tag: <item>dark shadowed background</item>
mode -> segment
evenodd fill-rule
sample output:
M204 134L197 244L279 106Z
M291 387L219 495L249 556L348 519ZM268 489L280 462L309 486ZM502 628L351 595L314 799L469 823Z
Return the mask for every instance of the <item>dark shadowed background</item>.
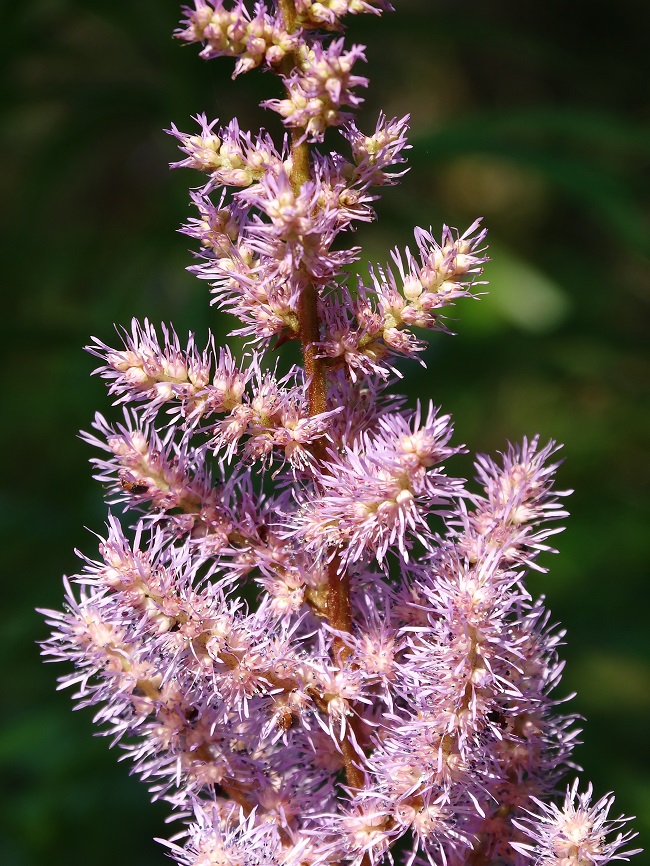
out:
M566 443L559 486L574 489L570 520L548 574L530 580L568 631L563 693L578 692L572 708L586 717L584 743L575 754L599 795L615 789L618 811L637 815L642 844L650 848L649 732L650 684L648 559L650 238L649 210L650 116L647 87L650 4L631 0L605 3L397 0L398 12L379 20L367 15L351 22L351 37L368 45L370 88L363 116L370 131L379 107L392 114L413 113L411 171L400 188L386 190L378 223L358 233L368 259L384 261L391 246L410 242L414 224L439 229L443 220L464 230L477 215L484 216L491 236L490 295L456 307L458 337L433 336L426 373L408 365L407 387L411 397L432 398L455 416L457 437L475 451L496 450L535 431ZM61 575L78 570L74 547L96 554L96 541L86 529L101 531L105 514L99 488L90 478L87 447L75 437L109 403L83 346L92 334L113 342L113 325L144 315L204 334L209 326L222 338L229 325L208 306L206 287L183 270L191 261L186 239L174 231L189 213L186 188L202 179L190 172L168 173L167 162L177 158L173 140L160 131L172 122L190 131L189 115L203 111L226 121L238 114L242 127L278 129L277 117L255 110L256 102L277 92L276 79L258 72L230 82L231 60L202 63L195 47L182 47L170 38L179 13L173 0L30 0L3 8L1 167L4 314L0 317L3 357L2 580L0 759L0 862L5 866L162 865L166 855L151 837L166 835L164 806L149 806L146 790L93 731L89 709L73 714L68 693L55 693L56 667L41 665L35 643L47 632L33 608L61 606ZM470 471L461 459L452 470Z

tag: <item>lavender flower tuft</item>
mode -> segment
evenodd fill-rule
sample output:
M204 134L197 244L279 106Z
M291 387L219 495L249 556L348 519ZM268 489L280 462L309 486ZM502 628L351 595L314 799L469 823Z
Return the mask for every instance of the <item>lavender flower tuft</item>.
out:
M361 132L352 114L368 81L355 70L365 51L341 37L344 16L386 11L384 0L280 0L273 2L194 0L175 36L201 46L201 58L234 57L236 76L259 66L279 77L286 94L262 103L283 119L278 135L243 131L235 118L222 126L198 113L193 134L170 127L183 156L171 166L199 171L205 179L190 195L195 211L181 231L199 244L194 273L209 284L213 302L236 318L233 333L248 338L241 358L209 336L204 349L167 327L133 320L116 349L94 337L88 348L123 419L115 423L98 414L83 439L100 452L90 461L113 509L94 558L81 556L80 572L65 580L64 611L42 611L52 631L41 647L45 658L73 666L59 681L81 706L92 706L99 729L123 749L155 799L164 799L181 823L181 832L163 844L179 866L312 866L404 864L585 866L629 858L632 833L608 818L611 794L595 802L572 785L561 808L555 802L579 731L554 694L564 668L558 652L565 633L550 625L544 599L532 599L526 584L567 515L555 481L558 445L534 437L509 447L499 458L477 457L475 485L454 475L454 457L467 449L455 441L451 417L432 404L411 409L394 389L406 363L422 352L421 330L446 332L445 311L458 300L479 298L486 258L486 231L477 219L467 230L414 228L415 250L391 250L389 263L354 274L361 251L344 238L360 222L372 222L378 190L396 183L405 171L408 119L379 117L372 133ZM283 374L268 352L295 341L303 361ZM325 132L338 138L341 151L323 149Z

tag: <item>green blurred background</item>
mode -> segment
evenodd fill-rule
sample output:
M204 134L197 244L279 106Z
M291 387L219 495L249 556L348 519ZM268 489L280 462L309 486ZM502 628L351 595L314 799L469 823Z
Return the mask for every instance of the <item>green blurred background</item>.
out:
M397 2L399 12L381 20L366 15L351 23L351 37L367 44L371 84L364 115L369 130L380 107L390 114L413 113L411 174L379 204L380 222L358 233L369 259L384 261L391 246L410 242L414 225L466 225L483 214L491 235L490 296L458 306L457 338L434 335L424 374L413 364L407 371L409 395L433 399L455 415L458 440L481 452L537 432L566 443L559 485L574 488L570 520L549 574L531 579L533 593L546 592L554 617L568 628L563 694L578 692L572 708L586 717L584 740L576 755L599 795L614 788L618 810L637 815L642 844L650 845L648 585L647 580L650 279L648 45L650 5L645 2L587 3L456 0ZM4 6L2 13L2 227L5 313L1 316L4 380L2 497L3 625L0 634L3 677L0 722L0 862L5 866L137 864L162 864L166 855L151 837L165 835L163 806L149 806L146 791L93 731L90 710L72 714L68 693L55 693L55 678L63 670L40 664L35 642L47 633L33 607L61 605L61 575L77 570L74 546L93 554L97 547L87 528L101 531L105 513L99 488L89 479L89 449L75 437L108 402L91 358L81 350L91 334L112 342L113 322L128 323L133 315L175 322L179 332L228 329L208 306L206 287L183 270L191 261L186 239L174 231L188 214L187 189L199 176L166 170L177 156L172 139L160 132L172 122L189 131L189 114L205 111L226 121L237 114L243 127L277 129L276 118L254 108L259 100L278 91L275 79L258 73L230 82L231 61L199 62L196 49L172 42L179 7L170 0L32 0Z

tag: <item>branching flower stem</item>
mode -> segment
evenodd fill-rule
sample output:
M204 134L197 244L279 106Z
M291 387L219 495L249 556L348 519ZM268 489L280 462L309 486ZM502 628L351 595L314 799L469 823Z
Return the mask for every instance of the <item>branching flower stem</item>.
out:
M326 412L326 376L324 360L316 355L316 344L321 340L318 310L318 294L311 280L302 289L298 310L300 338L308 387L309 411L311 416ZM308 140L303 131L293 127L290 131L291 149L291 162L290 181L295 194L299 193L301 188L310 178L310 152ZM296 25L296 12L293 0L280 0L279 6L283 16L288 33L293 33ZM284 58L283 69L286 76L296 64L295 57L291 53ZM321 440L314 444L315 457L325 456Z
M314 416L327 411L326 392L326 372L324 359L317 356L316 346L321 338L318 311L318 295L313 283L308 282L302 290L298 309L300 338L306 377L308 385L309 415ZM328 587L327 608L328 618L333 628L338 631L350 632L352 626L349 575L346 569L340 570L340 558L336 554L328 566ZM290 178L294 193L298 194L302 185L310 179L310 150L307 138L302 130L294 128L290 130L292 164ZM341 746L348 785L359 790L363 787L364 776L358 765L358 756L349 736L343 736ZM279 7L284 18L287 32L292 33L296 25L296 12L293 0L280 0ZM334 660L340 667L350 652L340 637L335 637L332 645ZM324 456L324 447L322 437L314 443L312 450L314 457L321 460ZM296 59L288 56L285 60L287 72L293 65Z

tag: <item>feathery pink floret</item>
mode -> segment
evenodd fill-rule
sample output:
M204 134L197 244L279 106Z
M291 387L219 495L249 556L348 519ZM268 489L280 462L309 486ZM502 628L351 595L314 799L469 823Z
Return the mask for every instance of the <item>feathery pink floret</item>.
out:
M291 520L291 535L322 555L340 550L341 566L372 555L380 564L393 546L406 561L415 539L427 546L431 535L425 517L438 506L463 493L462 481L444 476L441 467L431 468L463 448L447 446L452 433L449 416L438 416L431 405L426 421L421 425L419 409L410 420L397 414L379 419L378 432L328 455L329 459L325 461L317 483L318 492L298 496L298 510Z
M200 135L181 133L173 123L167 132L180 140L180 150L187 155L185 159L171 164L170 168L192 168L208 174L210 178L206 191L219 186L247 187L263 178L267 173L279 171L287 157L286 148L279 152L268 134L260 133L255 139L248 133L241 132L236 118L226 126L213 133L217 120L208 123L206 116L202 114L192 118L200 125Z
M279 113L287 127L303 128L311 141L321 141L327 127L341 125L350 116L343 106L357 107L364 100L352 91L354 87L367 87L368 81L365 77L352 74L352 68L357 60L365 60L364 46L353 45L349 51L344 50L344 39L333 40L327 47L315 41L311 46L303 45L297 53L297 66L284 80L288 96L284 99L267 100L263 105Z
M638 834L630 831L624 833L618 832L630 820L625 818L608 819L609 811L614 801L614 796L609 793L592 804L593 790L591 784L583 794L578 793L579 780L577 778L567 791L563 805L547 804L533 797L533 801L539 810L537 814L531 810L528 817L515 822L516 826L532 839L534 843L512 843L515 849L541 866L582 866L587 863L596 866L618 860L627 860L642 849L621 850ZM606 838L616 832L616 837Z
M487 258L479 248L485 238L485 230L476 231L481 221L477 221L460 237L445 226L441 245L429 233L417 228L415 233L420 255L418 262L406 248L406 265L397 249L391 254L399 275L399 280L389 265L370 268L372 284L369 288L360 280L355 296L344 286L337 297L333 292L322 312L326 336L317 346L321 356L346 367L353 378L365 375L388 376L395 372L394 361L396 356L412 357L423 351L426 345L407 329L411 327L446 330L439 312L460 297L474 297L472 290Z
M294 50L300 43L296 35L287 31L280 16L271 12L265 2L255 2L251 13L244 0L234 0L231 9L225 9L223 0L194 0L194 8L184 7L185 19L180 23L184 25L175 32L176 37L188 43L202 42L205 46L199 55L206 60L221 56L238 57L233 77L250 70L263 63L271 67L279 65L288 53Z
M521 446L510 445L499 466L490 456L479 455L476 462L477 480L483 487L484 494L471 496L475 507L471 513L461 513L459 523L463 531L458 543L472 559L476 546L488 538L492 546L500 548L502 556L512 563L524 561L528 565L542 571L535 561L541 551L554 551L545 543L547 538L561 531L559 527L548 527L548 523L563 519L569 515L559 500L572 492L554 490L554 475L560 463L550 463L550 458L560 449L553 440L543 448L539 449L539 436L529 440L525 438Z
M142 325L134 318L131 335L125 330L121 333L124 350L114 350L96 338L86 350L107 362L93 371L109 382L109 394L118 395L115 404L134 402L144 404L141 413L144 420L153 418L161 408L166 407L171 423L181 418L185 427L194 427L205 417L232 411L242 403L247 384L259 366L259 359L255 352L251 354L248 369L239 369L228 347L222 348L216 354L213 337L209 335L207 348L201 353L196 347L193 334L189 335L187 348L182 350L176 333L162 325L164 343L160 343L155 328L146 319Z
M353 15L362 13L381 14L381 10L391 10L392 6L385 0L296 0L295 5L301 27L321 27L331 30L341 30L341 24L340 19L344 16L349 14Z

